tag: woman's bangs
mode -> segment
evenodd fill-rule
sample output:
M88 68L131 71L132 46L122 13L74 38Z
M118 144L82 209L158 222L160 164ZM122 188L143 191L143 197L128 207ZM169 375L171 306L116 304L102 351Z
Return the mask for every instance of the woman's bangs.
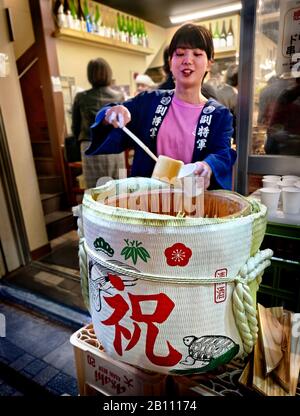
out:
M206 50L207 46L205 41L203 37L199 36L199 33L183 33L178 37L177 42L176 48L180 48L187 49L185 48L192 49L197 49Z

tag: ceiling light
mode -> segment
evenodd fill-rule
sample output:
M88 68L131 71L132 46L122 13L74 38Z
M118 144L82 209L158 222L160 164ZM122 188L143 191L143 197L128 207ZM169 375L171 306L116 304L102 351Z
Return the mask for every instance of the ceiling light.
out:
M241 10L242 6L242 5L239 1L238 3L234 3L230 5L223 6L209 9L204 11L200 11L183 15L174 16L170 16L169 18L172 24L176 24L181 23L187 21L195 20L199 20L207 17L219 15Z

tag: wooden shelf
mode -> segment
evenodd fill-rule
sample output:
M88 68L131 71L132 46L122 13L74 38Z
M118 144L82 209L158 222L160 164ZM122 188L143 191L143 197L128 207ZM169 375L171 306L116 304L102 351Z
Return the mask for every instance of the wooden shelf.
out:
M237 50L234 46L234 48L229 48L223 47L225 48L221 48L215 49L215 59L220 59L235 56L237 52Z
M93 46L97 46L101 45L106 48L112 48L121 49L124 51L142 55L147 55L154 54L154 50L150 48L145 48L141 46L129 44L118 40L101 36L94 33L90 33L71 29L65 28L60 28L54 32L53 36L57 38L78 43L87 44Z

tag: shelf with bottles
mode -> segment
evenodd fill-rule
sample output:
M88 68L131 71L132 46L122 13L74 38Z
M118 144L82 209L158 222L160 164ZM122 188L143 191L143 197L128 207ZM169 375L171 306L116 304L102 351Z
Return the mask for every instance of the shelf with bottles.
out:
M235 56L238 51L239 45L240 19L239 15L231 15L218 19L214 19L210 21L204 21L198 23L209 29L213 37L213 40L215 52L215 58L224 58L232 56Z
M82 43L87 43L122 49L136 53L146 55L155 53L149 46L148 37L144 21L133 16L128 15L111 8L95 2L86 0L58 0L54 2L53 11L57 26L57 30L53 33L55 37Z
M94 33L90 33L68 28L60 28L55 31L53 35L58 38L79 43L101 45L105 47L122 49L133 52L138 54L149 55L154 53L154 50L137 45L133 45L129 43L126 43L116 39L102 36Z

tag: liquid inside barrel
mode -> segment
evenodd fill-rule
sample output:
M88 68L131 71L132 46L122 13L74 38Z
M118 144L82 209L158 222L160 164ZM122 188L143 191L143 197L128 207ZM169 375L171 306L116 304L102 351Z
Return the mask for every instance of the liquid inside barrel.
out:
M144 211L163 215L176 216L183 213L188 217L195 217L218 218L244 216L249 214L251 210L250 204L246 199L235 193L221 190L200 192L198 195L190 196L178 189L173 188L167 189L157 189L145 192L125 193L108 197L102 201L104 204L119 208L127 209L131 210Z

